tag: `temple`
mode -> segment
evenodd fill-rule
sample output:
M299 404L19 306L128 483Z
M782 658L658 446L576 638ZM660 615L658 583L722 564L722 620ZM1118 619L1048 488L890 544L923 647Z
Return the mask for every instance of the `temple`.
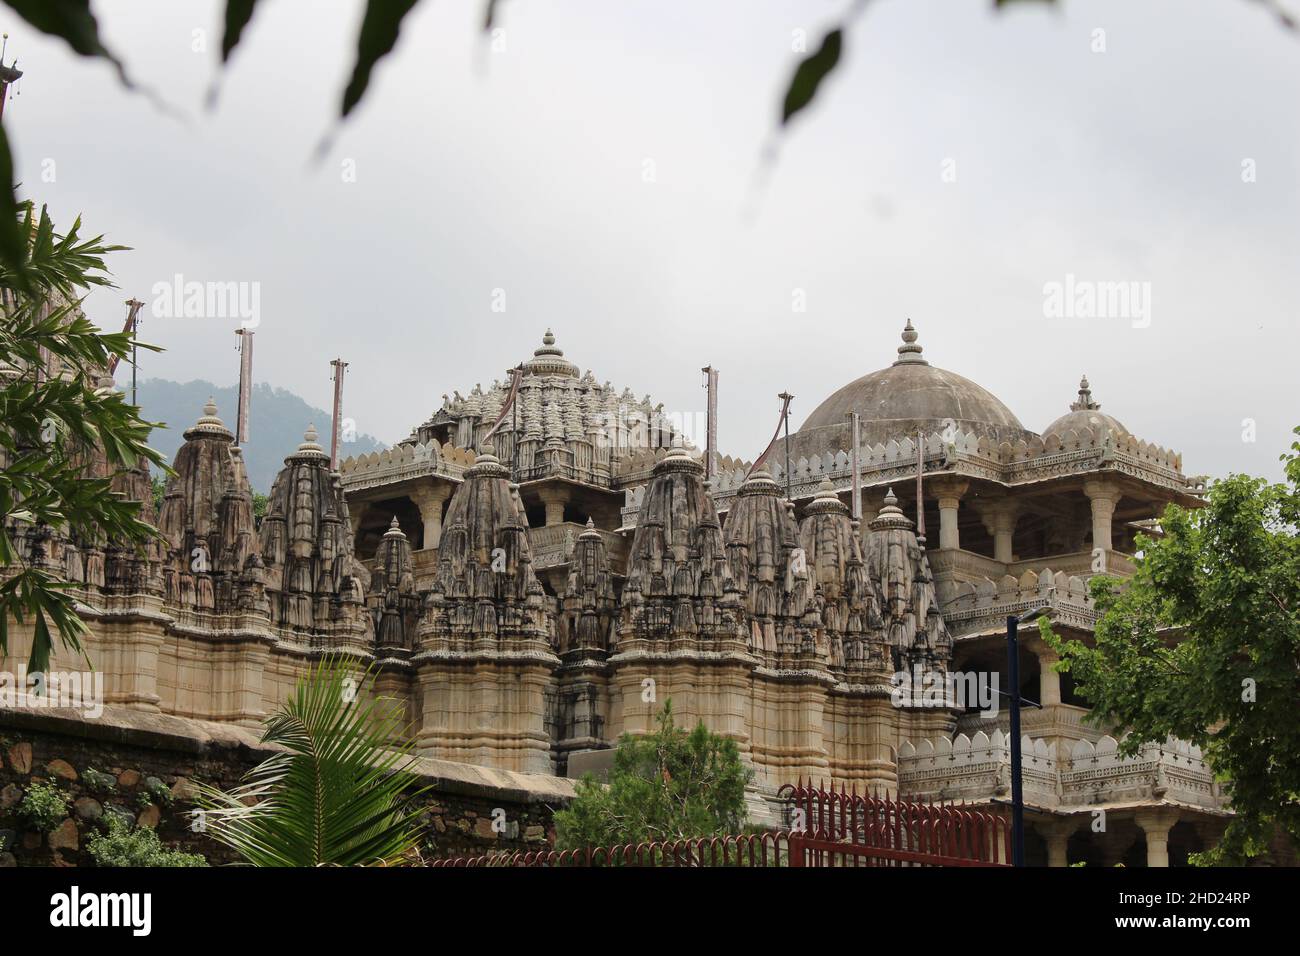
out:
M391 450L331 464L312 427L285 459L260 522L234 436L211 403L187 432L156 516L143 470L120 476L121 493L142 501L164 540L144 553L17 523L12 534L25 559L76 582L90 632L86 648L107 682L107 705L255 727L323 652L343 653L376 670L376 691L403 700L419 754L508 771L569 777L604 768L621 733L645 733L668 698L680 723L700 721L735 740L754 775L754 817L761 823L778 786L808 777L909 797L999 805L1010 798L1009 715L991 685L1041 704L1026 710L1022 726L1030 863L1168 865L1214 843L1227 817L1226 800L1198 749L1175 739L1120 759L1115 738L1087 721L1087 708L1032 627L1022 631L1021 687L1007 687L1006 618L1043 609L1063 636L1087 638L1097 620L1087 585L1093 575L1130 576L1136 537L1172 503L1198 507L1204 483L1183 474L1181 456L1133 435L1096 401L1088 381L1062 380L1061 415L1036 433L984 387L930 363L909 321L893 362L831 393L790 437L790 458L707 460L652 400L580 372L548 333L513 381L455 394ZM11 668L27 655L23 625L10 623ZM900 694L900 677L938 695ZM855 457L861 512L854 514ZM54 665L76 666L64 649ZM851 413L861 421L856 451Z

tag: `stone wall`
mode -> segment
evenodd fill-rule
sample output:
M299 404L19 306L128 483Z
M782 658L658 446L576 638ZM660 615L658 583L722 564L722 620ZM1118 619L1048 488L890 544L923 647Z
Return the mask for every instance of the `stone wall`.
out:
M207 836L191 829L191 782L201 781L229 788L272 751L260 746L256 732L242 728L109 707L94 721L69 708L0 708L0 866L94 866L86 846L91 833L103 830L106 813L127 816L137 825L155 828L165 845L203 854L213 865L235 862L233 854ZM572 783L566 779L508 772L422 758L414 766L422 781L433 788L422 800L427 809L424 853L431 856L476 854L496 850L535 849L553 839L552 813L573 797ZM49 835L32 831L19 816L18 807L29 785L38 780L52 781L72 798L67 818ZM493 812L504 824L506 833L496 833Z

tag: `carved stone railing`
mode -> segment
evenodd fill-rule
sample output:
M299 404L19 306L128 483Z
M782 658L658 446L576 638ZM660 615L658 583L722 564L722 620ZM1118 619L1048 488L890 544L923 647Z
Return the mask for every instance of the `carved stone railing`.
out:
M573 522L562 523L529 529L529 541L534 568L539 570L567 564L571 558L578 536L587 530L584 524ZM615 532L597 529L603 539L612 569L620 573L625 569L629 544L627 539Z
M1023 735L1021 744L1026 801L1032 805L1055 808L1094 806L1105 802L1136 802L1169 800L1210 809L1222 809L1225 799L1198 747L1179 740L1147 745L1136 756L1120 758L1116 739L1105 735L1095 744L1088 740L1076 740L1069 757L1057 760L1050 739ZM900 747L898 768L900 791L905 797L983 802L1006 797L1010 787L1010 738L999 728L990 734L983 733L905 743Z
M1057 477L1086 476L1102 470L1115 471L1183 494L1198 495L1205 489L1202 481L1181 474L1181 455L1137 438L1097 434L1087 427L1025 441L996 443L993 439L967 432L932 433L923 439L923 448L918 451L918 440L911 437L860 447L860 477L864 488L885 486L915 476L919 459L924 473L981 478L1011 487ZM838 492L850 489L852 482L852 460L844 450L792 460L790 486L795 500L813 496L823 480L829 478ZM648 482L656 456L651 454L630 459L617 474L616 485L629 493L623 511L625 526L634 526L639 508L638 486ZM711 482L711 494L719 510L725 511L750 470L750 463L723 457ZM784 461L779 447L764 465L780 486L785 487Z
M1008 575L996 582L986 579L976 582L958 582L949 592L952 596L941 605L944 619L954 637L980 633L992 628L1003 627L1009 615L1022 615L1039 608L1047 608L1053 612L1053 620L1063 624L1089 630L1096 624L1097 616L1085 579L1047 568L1037 573L1028 569L1018 578Z
M475 455L473 451L432 441L422 444L400 444L384 451L344 459L339 466L344 492L353 492L426 476L437 476L460 480L464 472L473 462Z

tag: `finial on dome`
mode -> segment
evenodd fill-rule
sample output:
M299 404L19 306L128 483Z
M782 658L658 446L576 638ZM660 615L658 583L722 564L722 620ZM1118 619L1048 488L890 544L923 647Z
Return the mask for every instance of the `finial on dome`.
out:
M892 487L889 487L884 500L884 506L897 506L898 500L893 491Z
M1072 411L1089 410L1095 410L1101 408L1100 403L1093 401L1089 383L1085 374L1081 379L1078 394L1078 399L1070 407Z
M556 339L551 329L547 328L542 339L543 344L547 346L554 346Z
M186 440L199 436L233 438L232 433L228 430L218 414L218 408L211 396L203 407L203 414L193 426L183 433Z
M918 344L918 335L909 317L901 336L903 343L897 350L899 357L894 364L919 364L928 365L927 361L922 358L923 347Z
M303 435L303 440L298 447L296 455L310 455L314 456L323 454L322 448L318 442L318 433L313 423L309 424Z

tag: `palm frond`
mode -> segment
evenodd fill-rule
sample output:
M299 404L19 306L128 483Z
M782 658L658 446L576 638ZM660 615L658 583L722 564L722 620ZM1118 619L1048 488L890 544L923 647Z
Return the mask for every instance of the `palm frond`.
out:
M419 808L414 801L429 788L414 789L410 744L393 746L403 727L399 703L362 693L369 670L353 690L355 665L343 657L325 657L309 677L299 681L293 696L267 722L262 742L284 750L252 769L241 786L227 793L205 785L199 788L198 801L205 814L207 832L256 866L295 866L392 864L400 859L420 841Z

